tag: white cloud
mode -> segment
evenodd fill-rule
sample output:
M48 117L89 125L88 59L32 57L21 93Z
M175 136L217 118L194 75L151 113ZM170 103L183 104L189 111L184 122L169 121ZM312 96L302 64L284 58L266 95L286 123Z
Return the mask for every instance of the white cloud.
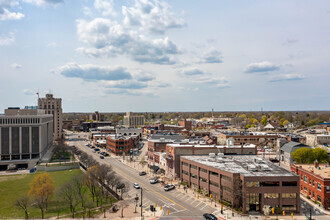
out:
M0 36L0 46L7 46L11 44L15 41L15 38L14 33L10 32L9 35L10 36Z
M147 72L141 71L139 71L134 74L134 78L137 78L135 79L142 82L146 82L154 80L155 78L154 74Z
M114 10L114 4L113 0L95 0L94 3L94 5L95 9L101 12L103 16L108 16L110 15L115 16L116 14L116 12Z
M246 73L250 73L265 72L275 71L280 69L280 66L273 64L272 63L267 61L263 61L263 62L256 63L252 63L247 66L245 70Z
M176 45L166 37L167 38L149 39L142 35L136 32L125 29L122 25L104 18L96 18L87 23L85 20L77 20L77 29L79 40L90 47L79 47L77 50L91 56L97 57L102 56L107 56L128 55L134 60L142 63L146 62L160 64L173 64L176 62L172 56L181 52Z
M148 85L146 83L137 81L135 80L121 80L119 81L108 81L104 83L104 86L108 88L112 88L127 89L142 89L148 87Z
M201 70L197 68L193 67L192 68L188 68L181 70L181 73L186 76L191 76L202 75L206 74Z
M46 5L57 6L65 2L63 1L65 0L23 0L24 2L34 4L38 6L44 6Z
M23 91L24 95L28 95L31 96L29 95L34 95L36 94L29 89L24 89Z
M167 30L175 28L180 28L186 25L186 22L181 18L177 18L175 14L170 11L170 6L166 2L157 0L135 0L135 3L133 7L122 6L122 12L124 16L124 25L136 26L140 27L154 34L164 34Z
M104 66L100 66L89 64L81 65L74 63L69 63L67 64L57 68L58 69L54 71L66 77L75 78L80 78L86 80L116 80L131 79L132 77L130 73L126 70L126 68L120 66L114 67Z
M22 65L16 63L12 63L14 64L11 64L11 67L15 69L19 69L22 68Z
M200 62L203 63L222 63L222 55L220 51L214 48L211 49L203 54L203 55Z
M24 16L25 15L19 12L15 12L9 11L13 8L17 6L19 6L19 2L16 0L0 0L0 20L4 21L5 20L19 20L23 18Z
M195 83L203 84L211 87L222 88L228 88L230 87L229 82L226 78L222 77L223 78L213 78L207 77L209 78L200 78L196 80L192 81Z
M299 74L292 73L294 74L285 74L275 75L271 77L269 81L272 82L288 81L292 81L301 80L305 78L303 75Z

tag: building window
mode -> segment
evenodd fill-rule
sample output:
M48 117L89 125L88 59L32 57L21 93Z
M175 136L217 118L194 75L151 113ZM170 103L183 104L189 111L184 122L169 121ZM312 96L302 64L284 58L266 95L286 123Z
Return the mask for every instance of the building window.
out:
M283 205L282 208L283 211L288 210L293 210L291 211L296 210L296 205Z
M259 187L260 186L259 182L246 182L246 186L249 187Z
M307 183L307 176L304 176L304 182Z
M314 188L314 185L315 183L313 179L312 184Z
M200 179L199 180L203 182L207 182L207 179L200 177ZM197 176L196 177L197 179Z
M282 193L282 198L296 198L296 193Z
M191 165L192 170L193 169L197 169L197 166L193 165Z
M188 166L188 163L184 162L182 162L183 167L184 166Z
M200 172L208 173L207 172L207 170L202 168L200 168Z
M182 170L182 173L188 176L189 175L187 171Z
M311 179L309 177L309 185L311 185Z
M308 192L307 191L307 188L305 187L304 186L304 191Z
M210 185L212 185L216 187L219 187L219 184L210 180L209 183L210 181Z
M210 175L218 177L218 173L217 173L210 171Z
M277 181L269 181L265 182L260 182L260 186L267 186L274 187L279 186L279 182Z
M313 199L315 197L315 193L313 191L312 195L313 193Z
M190 175L192 178L197 179L197 175L196 174L192 174L192 172Z
M264 198L275 199L273 198L278 198L279 196L279 194L277 193L265 193L264 196Z
M309 196L311 196L311 190L309 190Z
M321 190L321 184L319 182L317 185L317 189L320 190Z
M329 193L330 191L330 186L326 186L326 192Z
M297 186L297 181L284 181L286 182L282 182L282 186Z
M318 195L317 198L318 202L322 202L321 198L322 197Z

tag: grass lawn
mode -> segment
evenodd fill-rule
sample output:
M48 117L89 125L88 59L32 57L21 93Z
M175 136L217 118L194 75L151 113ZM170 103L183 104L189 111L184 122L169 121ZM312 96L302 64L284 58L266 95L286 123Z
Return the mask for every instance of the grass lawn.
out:
M0 218L6 218L10 219L15 218L24 218L24 210L16 208L13 204L17 199L26 196L30 188L29 184L33 179L36 175L42 173L42 171L40 171L35 174L9 175L11 176L0 176ZM69 181L76 175L82 174L82 171L78 169L70 170L49 172L55 183L55 191L63 184ZM64 202L60 202L56 201L55 194L48 206L48 210L44 213L44 217L46 218L54 216L57 216L59 210L60 216L66 214L70 215L69 207ZM41 214L40 210L34 207L29 207L29 218L41 218ZM77 205L76 211L82 210L81 205ZM88 199L92 200L90 196L88 196Z

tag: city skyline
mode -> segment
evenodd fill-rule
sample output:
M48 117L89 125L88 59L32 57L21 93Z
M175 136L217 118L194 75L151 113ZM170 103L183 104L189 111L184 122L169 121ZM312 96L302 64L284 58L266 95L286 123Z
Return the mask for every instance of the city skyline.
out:
M329 77L329 65L327 59L330 49L330 2L294 1L243 1L209 1L207 5L202 2L137 0L133 1L90 0L79 1L57 0L2 0L0 4L0 61L2 84L0 91L0 113L8 107L15 106L37 105L37 92L42 98L50 90L57 97L62 98L63 112L92 112L96 110L103 112L141 112L212 111L253 111L300 110L330 110L330 96L327 92Z

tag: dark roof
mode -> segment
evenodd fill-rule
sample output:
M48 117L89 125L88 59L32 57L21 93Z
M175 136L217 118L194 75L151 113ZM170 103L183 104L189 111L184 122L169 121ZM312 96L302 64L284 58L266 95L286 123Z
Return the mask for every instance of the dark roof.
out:
M305 147L310 148L309 146L302 144L298 142L294 142L292 141L290 142L289 142L285 144L281 147L281 150L288 153L291 153L300 148L301 148Z

